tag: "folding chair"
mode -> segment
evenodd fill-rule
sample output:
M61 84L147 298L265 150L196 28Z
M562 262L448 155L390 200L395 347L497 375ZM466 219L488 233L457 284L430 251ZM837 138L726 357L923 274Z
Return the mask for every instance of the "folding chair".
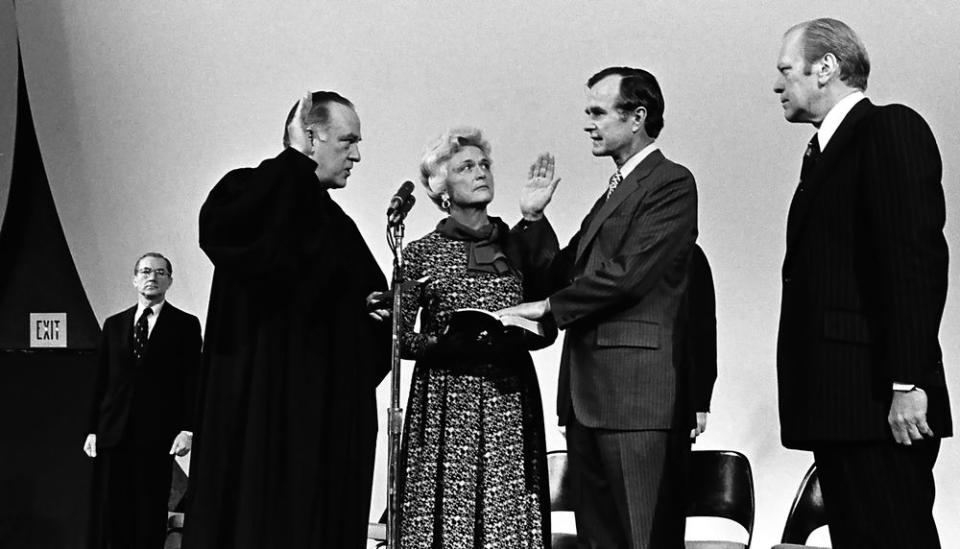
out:
M717 517L731 520L741 525L748 535L746 543L731 541L711 540L707 541L691 540L686 541L686 549L747 549L751 544L755 512L754 487L750 462L743 454L733 451L708 451L691 451L687 491L687 517Z
M812 464L806 473L801 482L786 520L780 544L775 545L773 549L798 549L802 548L815 549L821 549L815 546L805 545L811 533L820 527L827 525L827 519L824 507L822 494L818 478L815 464Z
M551 512L575 512L575 503L572 493L572 481L569 471L568 455L564 449L547 452L547 458L549 481L550 503ZM551 532L552 549L577 549L577 536L574 534Z

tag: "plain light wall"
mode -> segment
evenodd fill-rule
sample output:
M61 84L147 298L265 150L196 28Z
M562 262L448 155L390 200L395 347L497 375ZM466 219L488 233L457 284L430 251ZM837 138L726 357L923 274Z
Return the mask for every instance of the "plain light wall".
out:
M657 75L666 97L666 126L659 142L667 156L689 167L698 181L700 241L712 264L717 292L720 370L708 430L696 447L741 450L754 467L757 500L756 547L777 542L795 489L812 456L780 447L776 407L775 349L786 213L799 172L801 154L814 128L787 124L772 89L781 35L793 23L825 15L845 20L863 37L874 65L868 94L876 103L906 102L930 123L943 155L948 217L947 238L954 252L960 242L957 178L960 168L959 107L951 92L960 88L960 8L955 1L893 2L760 1L696 2L425 2L264 2L73 2L18 2L16 13L37 132L51 186L77 267L99 320L132 304L135 295L129 284L133 261L142 251L158 250L172 257L176 271L169 300L204 318L213 268L197 245L197 214L206 194L228 169L252 165L279 152L284 117L294 101L309 89L337 89L356 103L363 124L362 161L336 200L353 216L388 276L391 258L383 238L383 209L400 182L414 178L423 144L449 127L468 123L482 128L492 144L498 195L490 210L512 224L518 219L517 194L529 164L541 150L554 152L563 182L548 212L563 242L570 237L614 169L609 159L592 158L583 128L584 80L606 65L642 66ZM960 446L947 439L937 464L938 494L935 511L945 547L960 545L960 485L954 478L960 464ZM960 399L960 301L951 287L941 334L953 401ZM549 448L563 448L554 413L558 346L536 353L544 400ZM429 232L441 216L418 187L418 203L407 223L408 240ZM385 434L382 427L371 515L379 516L385 501ZM378 390L382 410L388 406L388 383Z

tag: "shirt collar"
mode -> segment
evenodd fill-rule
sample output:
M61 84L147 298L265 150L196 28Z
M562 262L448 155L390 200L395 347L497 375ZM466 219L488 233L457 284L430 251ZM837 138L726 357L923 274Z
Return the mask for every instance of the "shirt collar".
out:
M157 317L160 313L162 308L165 303L165 299L149 307L152 309L152 317ZM140 318L143 312L147 307L142 304L138 302L137 308L134 319L135 321Z
M864 92L856 90L846 96L833 106L824 118L817 133L818 140L821 151L825 150L829 141L832 137L846 116L859 101L865 98Z
M653 152L660 149L654 141L629 158L619 169L621 176L625 179L643 160Z

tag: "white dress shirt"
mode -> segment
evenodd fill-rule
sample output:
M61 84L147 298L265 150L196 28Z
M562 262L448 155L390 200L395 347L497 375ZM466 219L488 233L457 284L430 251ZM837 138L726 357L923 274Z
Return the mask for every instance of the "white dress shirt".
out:
M631 172L648 156L653 152L659 149L658 145L654 142L648 145L632 156L618 169L625 180Z
M839 126L853 107L861 100L865 98L864 93L859 90L855 90L835 104L824 118L817 132L817 136L821 152L825 150L830 140L835 133Z
M165 300L161 300L160 302L149 307L152 309L152 314L147 317L148 327L148 339L152 333L153 329L165 303ZM134 327L141 316L143 312L147 307L138 302L137 309L134 318Z

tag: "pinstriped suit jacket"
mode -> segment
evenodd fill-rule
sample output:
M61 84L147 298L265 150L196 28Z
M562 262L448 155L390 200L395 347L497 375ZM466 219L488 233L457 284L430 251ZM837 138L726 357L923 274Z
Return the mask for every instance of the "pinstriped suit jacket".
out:
M547 256L549 277L555 291L550 297L552 312L559 327L565 330L558 390L558 413L561 425L566 424L573 409L579 422L588 427L623 430L689 428L685 414L683 377L677 371L679 336L675 338L675 326L687 281L687 265L697 233L697 198L694 178L687 169L666 159L660 151L654 151L625 178L609 200L598 200L567 247ZM548 223L542 222L552 238L540 239L545 242L557 242Z
M930 129L919 115L903 105L874 106L865 98L849 112L805 181L799 185L789 213L777 362L782 442L789 448L807 448L822 442L892 439L887 421L893 382L915 383L926 390L929 397L928 421L937 436L949 436L952 431L938 332L946 295L948 251L943 232L945 213L940 154Z

